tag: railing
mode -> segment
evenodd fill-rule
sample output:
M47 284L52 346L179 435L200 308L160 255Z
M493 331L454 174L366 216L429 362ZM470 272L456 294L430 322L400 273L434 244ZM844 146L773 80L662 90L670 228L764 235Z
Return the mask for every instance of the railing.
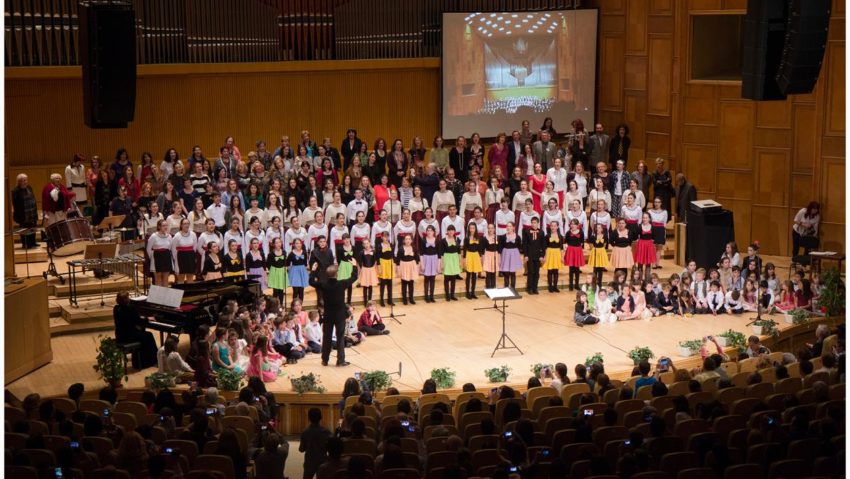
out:
M526 11L575 8L585 2L578 0L125 0L133 4L136 16L137 60L140 64L169 63L200 63L351 59L411 58L440 56L441 13L455 11ZM5 0L5 66L58 66L79 64L78 38L79 34L78 0Z

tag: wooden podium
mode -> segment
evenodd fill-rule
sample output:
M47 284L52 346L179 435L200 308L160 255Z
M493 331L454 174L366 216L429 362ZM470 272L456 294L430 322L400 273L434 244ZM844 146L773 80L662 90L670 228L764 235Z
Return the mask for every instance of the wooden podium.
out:
M5 385L52 361L52 353L48 309L47 281L40 277L23 280L20 284L6 283L5 288Z

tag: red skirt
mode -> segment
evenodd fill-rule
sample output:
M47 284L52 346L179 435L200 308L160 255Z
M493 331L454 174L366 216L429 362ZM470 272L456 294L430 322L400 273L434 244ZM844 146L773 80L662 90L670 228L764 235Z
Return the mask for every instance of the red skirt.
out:
M424 211L419 211L412 213L411 218L416 224L418 226L419 222L424 218Z
M442 220L448 215L448 212L446 211L436 211L436 219L438 222L438 223L442 224Z
M649 239L641 239L637 241L637 245L634 256L635 263L641 265L650 265L656 263L656 252L653 240Z
M474 216L474 210L465 210L463 213L464 221L464 225L468 225L471 219L472 220Z
M489 224L495 224L495 216L496 212L500 209L500 204L496 203L492 203L494 204L489 205L486 211L486 219Z
M583 252L583 248L578 246L568 246L564 255L564 264L570 267L582 267L586 265Z

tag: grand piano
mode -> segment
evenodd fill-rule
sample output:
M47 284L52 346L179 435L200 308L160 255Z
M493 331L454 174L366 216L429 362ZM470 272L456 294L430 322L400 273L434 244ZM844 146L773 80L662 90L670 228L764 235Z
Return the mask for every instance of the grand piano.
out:
M197 328L202 324L211 325L215 323L221 310L228 300L234 299L241 305L253 303L262 293L259 282L255 279L248 279L232 277L193 283L173 285L169 288L183 291L183 296L179 306L173 307L152 303L146 298L134 299L131 303L141 317L148 319L147 329L159 331L161 344L165 334L176 334L187 333L194 339Z

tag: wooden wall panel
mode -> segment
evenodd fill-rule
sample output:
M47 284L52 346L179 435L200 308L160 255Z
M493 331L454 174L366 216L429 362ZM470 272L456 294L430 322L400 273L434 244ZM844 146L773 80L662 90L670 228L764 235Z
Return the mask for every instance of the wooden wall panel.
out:
M308 64L303 64L304 71L200 73L196 74L139 76L137 84L136 120L125 130L91 130L82 123L81 80L72 78L38 80L6 79L6 151L12 166L64 163L76 152L112 159L117 148L126 147L137 164L142 151L150 151L158 162L168 148L175 147L184 158L194 144L200 145L208 158L215 157L226 136L232 135L245 156L258 139L266 139L269 149L277 148L281 134L288 134L294 143L303 128L309 129L314 140L329 135L337 148L349 126L357 128L361 137L371 142L378 136L403 139L405 146L409 145L414 135L423 136L427 145L439 129L439 70L437 60L429 63L387 60L398 67L389 69L369 67L376 62L334 62L336 71L310 71Z
M788 150L772 150L756 150L756 164L755 187L753 201L758 204L767 205L788 206L788 171L790 171L790 160Z
M846 59L844 41L839 42L830 42L823 67L826 71L827 84L826 123L825 131L829 135L844 136L846 130L845 119L845 101L846 95L845 72Z
M718 144L723 146L718 162L719 166L726 168L747 169L752 169L752 140L753 108L752 103L744 102L721 102L719 110L720 116Z
M623 83L624 71L622 66L623 58L624 41L622 35L609 35L603 36L599 48L601 61L599 83L600 81L599 102L599 108L622 111L623 103Z
M646 50L647 22L642 19L647 18L648 12L648 0L630 0L628 3L628 11L626 27L626 48L628 53L641 53Z
M770 206L762 206L754 205L752 208L752 224L751 231L752 237L750 240L759 240L761 248L772 251L781 251L790 250L791 220L789 217L787 208ZM736 233L736 238L741 236Z
M670 115L671 106L672 66L673 44L671 38L659 37L651 37L649 41L649 70L650 80L648 90L648 113L662 115Z
M756 103L756 126L759 128L791 128L791 116L793 103L788 101L765 101Z
M816 109L814 105L810 106L804 106L797 104L794 109L794 117L793 140L794 146L792 158L792 172L811 172L813 168L814 154L816 150L818 139L814 132L816 125Z
M716 193L717 148L713 146L687 145L683 145L683 150L682 159L684 168L683 171L686 177L696 186L701 199L703 193Z

